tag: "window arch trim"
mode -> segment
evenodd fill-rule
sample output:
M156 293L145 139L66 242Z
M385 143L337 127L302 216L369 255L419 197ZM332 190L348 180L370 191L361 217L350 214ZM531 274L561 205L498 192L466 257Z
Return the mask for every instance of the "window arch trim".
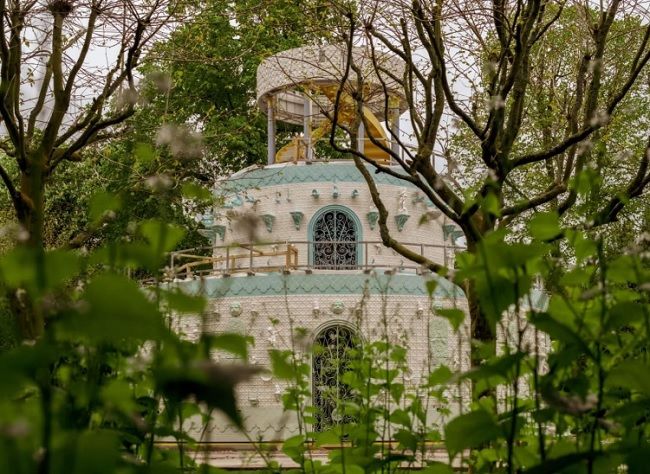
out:
M356 243L357 266L361 268L363 260L363 246L361 242L363 239L363 227L361 221L355 212L348 207L341 205L334 204L325 206L317 210L310 220L308 226L308 233L307 240L313 243L309 247L309 266L314 267L314 253L315 227L316 223L322 215L330 211L337 211L342 213L349 217L353 222L355 226L356 236Z

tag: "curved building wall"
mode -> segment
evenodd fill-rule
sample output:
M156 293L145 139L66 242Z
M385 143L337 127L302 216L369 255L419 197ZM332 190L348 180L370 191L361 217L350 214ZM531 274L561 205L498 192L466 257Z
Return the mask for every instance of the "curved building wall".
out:
M250 242L250 227L237 225L238 215L251 214L261 218L254 233L257 243L295 241L300 266L308 264L310 250L307 242L313 239L309 224L322 209L339 207L354 214L361 225L359 232L361 241L369 242L360 248L362 265L388 268L414 265L381 244L376 210L364 179L353 162L343 162L283 164L267 166L238 173L221 183L217 190L224 203L215 213L215 224L220 227L220 233L215 242L217 246ZM453 243L445 230L454 228L417 188L389 175L380 174L375 176L382 200L389 211L388 226L393 236L411 249L438 263L453 265ZM276 262L269 260L268 266Z
M214 241L212 270L200 277L187 273L188 278L174 280L173 285L189 293L206 295L210 307L203 317L179 317L175 322L177 330L190 339L198 338L202 330L215 333L234 332L253 336L255 343L250 352L250 362L261 367L269 367L268 350L289 349L297 328L304 335L293 342L300 351L306 351L320 330L330 325L342 323L355 329L364 341L386 338L407 348L410 372L407 384L415 385L424 380L431 369L442 364L463 368L469 367L468 326L454 333L447 320L435 315L435 308L458 308L467 313L467 304L461 289L434 275L426 275L415 265L381 244L376 212L364 178L351 161L288 163L244 170L221 182L216 191L221 201L213 217L205 222ZM395 238L438 263L453 265L452 226L448 225L439 211L414 187L388 174L374 175L382 199L389 211L388 225ZM252 439L279 440L296 434L298 427L293 415L282 410L281 395L287 385L263 372L239 387L239 400L248 434ZM356 260L353 268L316 264L314 239L323 237L314 230L320 216L331 210L340 211L350 217L348 224L356 228ZM216 416L202 439L215 442L244 441L248 439L224 418ZM435 278L439 282L431 294L427 288L427 281ZM228 354L215 354L215 358L227 363ZM436 409L432 406L430 415L435 418Z
M252 336L256 342L250 351L249 362L262 368L269 368L268 351L272 349L290 349L292 345L291 327L295 330L293 344L300 351L306 350L319 331L329 325L343 322L357 330L364 341L372 341L387 337L390 341L408 348L409 379L405 383L414 387L425 380L431 369L443 364L463 369L469 368L468 326L455 333L446 319L434 315L434 308L457 308L467 311L466 301L459 289L442 280L432 295L428 294L425 278L414 274L320 274L315 272L307 275L296 273L287 275L275 273L189 280L175 284L188 293L207 295L210 304L204 323L201 318L184 316L175 321L177 331L191 339L197 339L203 329L211 333L233 332ZM239 387L238 398L248 435L255 439L275 441L297 434L298 426L292 414L283 412L281 396L287 385L264 371ZM210 422L203 440L217 442L246 441L246 436L221 415ZM227 353L214 354L216 360L226 364L232 358ZM430 416L436 420L436 406L431 406ZM453 402L449 408L454 412L459 404ZM196 429L202 424L196 419ZM305 334L296 338L295 333Z

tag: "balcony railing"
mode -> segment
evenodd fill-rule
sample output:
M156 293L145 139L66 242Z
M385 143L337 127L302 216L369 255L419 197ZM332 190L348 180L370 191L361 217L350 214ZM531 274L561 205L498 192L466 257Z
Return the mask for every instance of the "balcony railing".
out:
M211 247L202 247L177 251L170 253L170 264L167 270L167 277L173 279L213 275L228 275L240 273L249 274L284 271L304 270L308 273L314 270L348 270L367 271L375 269L393 270L416 273L420 271L422 267L383 245L380 241L335 242L323 241L285 241L277 242L246 244L235 244ZM453 261L456 253L465 248L453 245L402 243L404 247L435 262L453 267ZM337 245L346 247L349 253L350 244L355 244L356 251L353 259L348 255L345 263L319 261L313 249L330 245L335 250Z

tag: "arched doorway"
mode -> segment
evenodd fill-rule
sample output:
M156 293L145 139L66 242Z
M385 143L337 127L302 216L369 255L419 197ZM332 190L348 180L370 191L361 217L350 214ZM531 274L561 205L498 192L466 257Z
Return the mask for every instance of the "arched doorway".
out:
M313 403L315 410L315 431L323 431L337 424L353 421L349 416L343 417L339 411L341 401L352 399L350 387L342 381L343 374L350 368L354 350L358 347L358 336L354 330L342 324L333 324L319 332L314 341L312 365L312 387Z
M358 238L359 230L354 218L349 212L339 208L334 208L326 210L315 218L312 228L313 250L313 267L321 269L357 269L359 259L358 250Z

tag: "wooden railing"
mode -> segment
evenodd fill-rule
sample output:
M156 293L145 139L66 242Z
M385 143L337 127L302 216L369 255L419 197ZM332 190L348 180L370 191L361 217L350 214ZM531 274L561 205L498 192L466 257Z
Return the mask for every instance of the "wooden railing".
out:
M351 263L343 264L314 262L314 245L341 244L349 245L350 242L285 241L281 242L246 244L236 244L212 247L203 247L172 252L170 256L170 264L167 270L167 278L187 278L204 275L227 275L239 273L256 274L254 273L302 270L309 272L316 270L360 270L365 271L375 269L396 270L402 272L419 272L421 266L401 256L378 241L356 241L356 259ZM449 244L426 244L402 243L405 247L435 262L448 266L453 266L454 254L463 248Z

